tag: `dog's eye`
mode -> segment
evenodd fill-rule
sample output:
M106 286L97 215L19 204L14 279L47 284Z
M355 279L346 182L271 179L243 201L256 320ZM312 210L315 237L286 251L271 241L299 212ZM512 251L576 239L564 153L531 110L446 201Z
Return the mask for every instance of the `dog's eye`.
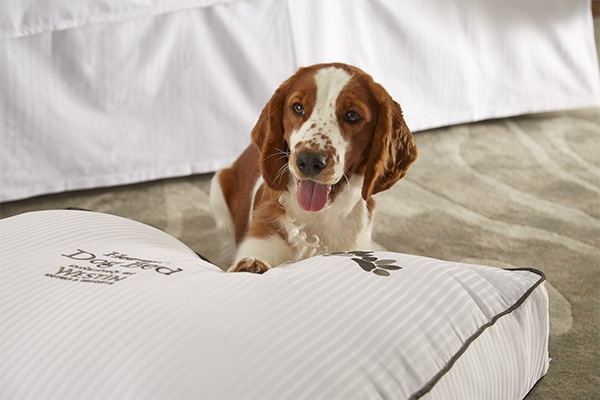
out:
M303 107L300 103L294 103L292 106L292 111L298 116L303 116L305 115L305 111Z
M345 122L353 124L354 123L358 123L362 118L357 112L353 111L347 111L344 117Z

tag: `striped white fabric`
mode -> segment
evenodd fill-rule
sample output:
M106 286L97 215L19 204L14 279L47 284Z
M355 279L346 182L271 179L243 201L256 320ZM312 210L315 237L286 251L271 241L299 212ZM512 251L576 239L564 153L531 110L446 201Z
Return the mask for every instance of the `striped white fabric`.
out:
M548 369L548 300L541 273L531 270L509 270L455 263L390 252L360 252L321 256L258 275L244 273L228 274L197 257L191 250L167 234L137 222L105 214L77 211L44 211L0 220L0 251L3 277L0 281L0 398L126 399L270 399L429 398L518 399L524 396Z
M112 186L216 171L231 164L250 142L250 132L265 104L279 85L300 67L323 62L345 62L365 70L401 104L408 126L414 131L517 115L600 106L600 81L590 0L444 1L352 0L96 0L74 1L22 0L0 2L0 202L11 201L49 193Z

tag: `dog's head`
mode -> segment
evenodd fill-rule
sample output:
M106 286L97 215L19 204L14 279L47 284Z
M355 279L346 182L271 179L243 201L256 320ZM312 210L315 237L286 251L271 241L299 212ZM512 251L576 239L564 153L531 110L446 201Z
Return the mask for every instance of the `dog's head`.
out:
M406 174L408 168L418 155L411 133L404 121L400 107L383 88L361 69L344 64L337 63L316 65L300 69L280 86L264 108L252 133L252 141L259 148L261 173L267 185L276 190L285 190L290 182L297 185L297 197L299 206L304 210L318 211L334 200L353 173L363 177L362 196L367 201L374 194L389 188Z

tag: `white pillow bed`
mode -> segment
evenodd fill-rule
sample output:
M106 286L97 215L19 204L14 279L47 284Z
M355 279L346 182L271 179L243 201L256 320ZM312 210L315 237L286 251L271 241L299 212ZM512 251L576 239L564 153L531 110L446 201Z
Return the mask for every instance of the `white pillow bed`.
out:
M548 370L548 300L542 273L532 270L507 270L387 252L344 253L316 257L258 275L245 273L229 274L195 256L194 252L172 237L146 225L118 217L91 212L62 210L29 213L0 220L0 251L3 273L0 283L0 399L184 399L347 399L351 398L522 399Z

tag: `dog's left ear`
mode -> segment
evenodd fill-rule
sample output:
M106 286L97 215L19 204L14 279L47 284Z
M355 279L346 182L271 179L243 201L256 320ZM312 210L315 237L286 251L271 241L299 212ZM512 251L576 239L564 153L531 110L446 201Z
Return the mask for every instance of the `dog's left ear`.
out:
M287 165L287 145L284 138L283 117L287 84L287 80L277 89L263 109L256 124L251 132L252 142L258 148L259 154L259 165L262 176L268 186L276 190L284 190L287 186L288 182Z
M373 83L374 87L373 92L379 107L378 121L376 127L365 173L362 191L362 196L366 201L374 194L388 189L405 176L410 165L416 160L418 152L411 133L404 120L400 106L379 84Z

